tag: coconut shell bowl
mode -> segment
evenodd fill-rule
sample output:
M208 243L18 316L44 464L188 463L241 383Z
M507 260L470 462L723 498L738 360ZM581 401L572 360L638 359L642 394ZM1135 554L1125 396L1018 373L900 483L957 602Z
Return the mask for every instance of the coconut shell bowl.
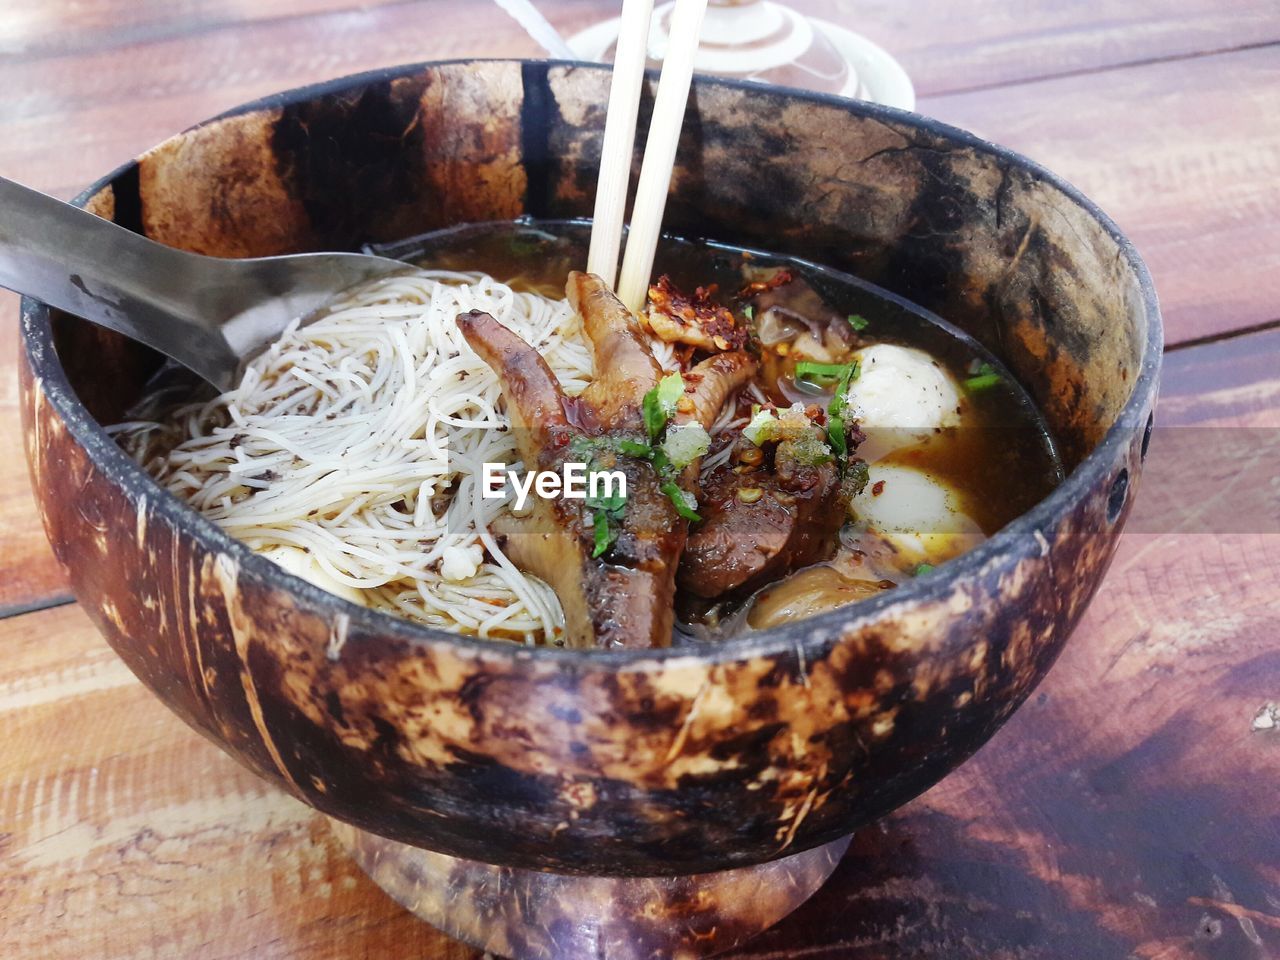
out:
M993 348L1038 402L1058 440L1070 476L1047 499L970 553L875 599L722 644L649 651L565 651L467 639L367 610L311 586L249 550L164 491L103 432L136 400L161 358L131 341L25 301L21 382L26 451L46 531L81 603L128 668L179 716L252 770L330 817L344 843L374 880L413 912L474 945L516 957L694 957L726 949L773 923L809 896L834 868L852 832L922 793L983 745L1045 676L1105 574L1140 477L1157 389L1162 326L1147 270L1116 226L1078 192L1029 160L934 121L877 106L751 84L698 80L682 138L664 227L675 234L785 252L847 271L935 311ZM362 247L469 221L590 216L610 74L601 67L530 61L430 63L350 78L261 100L174 137L90 188L78 201L93 212L169 245L227 258Z

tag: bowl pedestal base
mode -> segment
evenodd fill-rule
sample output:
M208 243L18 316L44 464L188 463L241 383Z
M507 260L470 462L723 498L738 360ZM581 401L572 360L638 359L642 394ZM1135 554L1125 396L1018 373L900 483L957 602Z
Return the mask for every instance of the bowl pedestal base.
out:
M565 960L588 957L594 960L638 960L657 956L688 960L725 951L762 932L798 907L828 879L850 843L850 837L764 864L718 872L676 877L608 877L576 876L509 868L460 859L389 840L336 821L330 823L338 840L377 885L413 914L455 938L492 953L521 960Z

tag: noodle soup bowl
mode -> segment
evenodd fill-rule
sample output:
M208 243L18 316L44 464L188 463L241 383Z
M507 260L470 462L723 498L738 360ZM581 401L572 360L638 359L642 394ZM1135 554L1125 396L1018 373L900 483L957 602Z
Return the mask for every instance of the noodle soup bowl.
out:
M366 837L476 864L618 879L740 870L831 845L927 789L979 748L1042 680L1084 611L1107 567L1138 484L1156 393L1162 329L1145 266L1115 226L1077 191L1027 159L931 120L882 107L757 85L701 79L695 83L665 221L668 231L791 254L845 270L937 312L993 348L1036 399L1058 439L1070 476L1044 501L970 553L875 599L718 645L627 652L536 649L438 632L348 603L257 556L160 488L104 431L137 399L160 359L142 347L26 300L23 309L22 411L31 473L47 534L83 606L130 669L178 715L252 770ZM546 62L490 61L417 65L342 80L253 103L174 137L90 188L77 202L98 214L175 247L228 257L362 247L465 222L590 215L609 75L603 68ZM652 915L663 919L694 909L677 896Z

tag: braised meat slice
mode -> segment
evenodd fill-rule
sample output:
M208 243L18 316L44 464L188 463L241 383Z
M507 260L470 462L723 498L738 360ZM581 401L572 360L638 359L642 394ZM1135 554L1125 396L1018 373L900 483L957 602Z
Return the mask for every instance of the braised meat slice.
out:
M690 535L678 570L680 588L702 599L738 599L799 568L831 558L854 491L840 478L833 458L813 455L814 444L783 441L772 451L771 464L764 455L756 468L740 462L720 466L704 481L700 510L703 520Z

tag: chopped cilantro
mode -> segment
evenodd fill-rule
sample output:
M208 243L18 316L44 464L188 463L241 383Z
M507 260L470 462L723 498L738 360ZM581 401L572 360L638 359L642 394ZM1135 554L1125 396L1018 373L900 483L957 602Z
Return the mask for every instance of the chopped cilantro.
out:
M856 362L846 365L828 408L828 442L835 454L839 470L843 474L847 462L848 448L844 415L849 384L860 375L860 364Z
M850 314L847 318L849 323L855 331L863 331L868 327L869 323L865 318L857 314Z
M592 554L592 558L599 558L609 549L618 538L619 532L617 528L612 522L608 511L604 509L597 509L594 513L594 548Z
M662 410L657 394L657 387L645 394L643 402L642 412L647 434L652 442L656 440L661 433L668 417Z
M664 376L659 382L656 388L658 399L664 411L669 418L675 411L676 404L683 394L685 387L682 375L678 371Z
M587 507L597 511L604 510L616 516L620 514L625 507L626 497L620 493L613 493L607 496L588 496L584 498L584 502Z
M584 506L592 511L594 548L591 556L598 559L617 541L626 507L626 497L617 492L606 496L585 496ZM588 479L598 471L599 462L598 455L603 451L619 452L631 455L647 456L651 453L649 445L625 438L593 437L577 436L571 441L570 450L586 462ZM640 453L633 454L633 449Z
M651 460L654 469L661 478L668 479L674 476L674 469L665 451L660 448L654 448Z
M635 438L575 438L571 447L576 453L589 454L594 463L594 454L603 449L649 461L660 481L660 489L671 501L679 515L687 520L700 521L695 498L680 487L676 481L679 470L706 452L711 440L699 424L685 424L667 432L666 443L657 444L684 392L684 380L678 372L664 377L644 396L642 410L648 442ZM585 506L593 510L594 558L600 557L617 541L626 504L625 497L614 495L609 497L586 497Z
M934 565L927 563L919 563L914 570L914 576L922 576L932 572L935 568Z
M599 443L586 436L578 435L572 438L570 442L570 451L576 456L581 458L585 461L589 461L593 458Z
M613 493L607 496L587 496L584 500L585 506L593 510L593 525L594 547L592 557L597 558L606 552L617 540L620 532L620 523L624 514L626 505L626 497L620 493Z
M856 458L852 463L848 463L845 477L847 482L851 485L853 496L858 496L865 490L870 481L869 468L865 461Z

